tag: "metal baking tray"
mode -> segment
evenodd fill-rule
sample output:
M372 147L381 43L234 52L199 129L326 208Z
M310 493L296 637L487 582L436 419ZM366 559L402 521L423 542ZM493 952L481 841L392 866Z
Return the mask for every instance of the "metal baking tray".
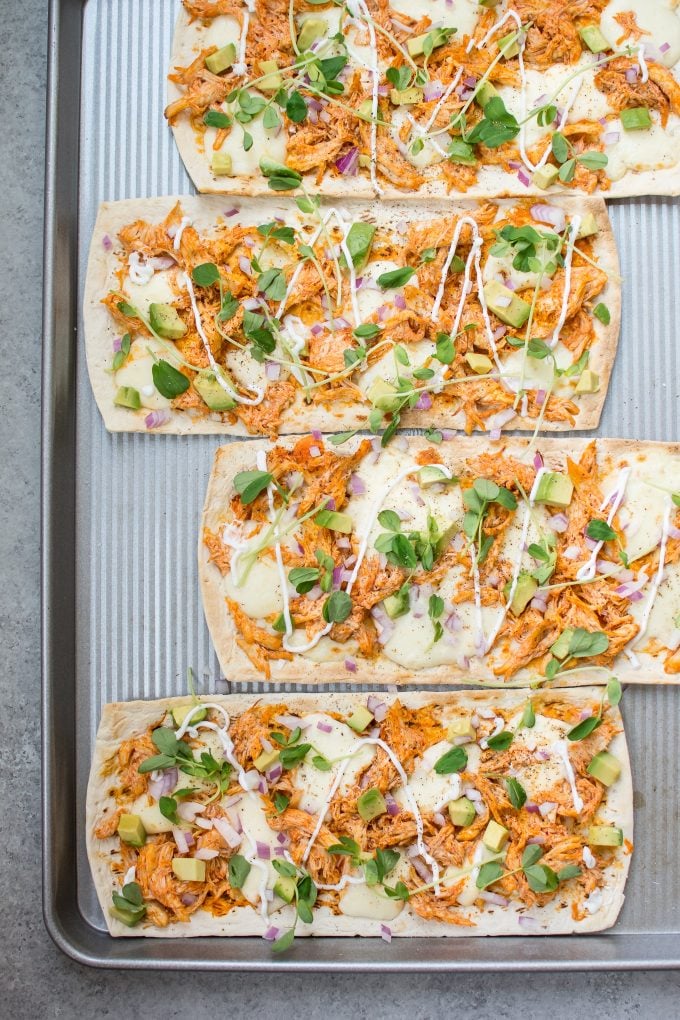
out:
M103 967L241 970L419 971L582 970L680 967L680 913L674 893L680 886L678 823L680 812L680 706L677 689L627 689L623 705L631 751L635 789L636 845L624 909L616 928L604 935L536 938L399 939L388 945L377 939L301 939L285 957L274 957L261 939L113 940L107 936L87 867L83 826L85 785L100 708L106 701L182 694L187 667L195 669L200 692L224 691L200 605L195 551L199 512L217 438L106 434L87 381L79 307L88 245L99 200L192 191L162 116L168 56L178 0L52 0L50 9L44 319L43 496L43 722L44 916L56 945L78 962ZM624 272L623 331L600 434L662 440L680 439L680 349L673 330L680 319L680 291L675 284L680 257L680 204L667 200L629 200L610 207Z

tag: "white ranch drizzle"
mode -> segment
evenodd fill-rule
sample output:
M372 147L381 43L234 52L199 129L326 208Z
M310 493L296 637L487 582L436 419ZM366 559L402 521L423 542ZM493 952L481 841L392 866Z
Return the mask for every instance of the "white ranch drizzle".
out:
M564 259L564 266L565 276L561 310L558 322L553 331L549 344L551 348L555 347L559 340L561 331L566 320L568 308L568 301L570 292L573 255L576 240L581 223L581 218L580 214L574 214L568 226L569 232Z
M412 126L417 136L422 138L428 135L428 128L419 124L409 112L406 112L406 118ZM429 137L427 141L443 158L447 158L447 152L438 142L434 137Z
M435 859L430 855L424 842L424 829L422 817L416 800L408 783L408 778L398 758L388 744L380 738L371 738L367 737L358 740L355 746L357 751L364 746L374 746L379 747L386 753L402 781L404 793L416 823L417 835L417 844L419 853L429 864L433 874L433 881L436 895L439 895L439 867ZM342 763L318 814L316 824L307 844L302 857L302 863L306 862L321 829L330 804L344 776L349 760L345 759Z
M490 650L506 617L515 593L521 568L522 556L525 547L529 524L531 515L529 506L525 506L525 510L520 543L518 559L514 567L512 581L505 603L500 612L496 623L490 635L486 640L486 652Z
M250 19L250 15L255 13L255 0L245 0L245 7L239 42L239 60L233 67L234 73L240 76L246 75L248 71L247 65L245 60Z
M149 283L154 275L154 268L147 262L142 262L139 252L134 251L130 253L128 260L128 272L131 282L136 285L143 286Z
M615 488L605 499L600 507L601 513L612 500L612 505L607 517L607 523L610 525L624 497L630 473L630 468L623 468L620 473ZM604 541L598 541L595 545L588 560L578 570L576 574L576 580L593 580L596 574L598 554L604 545Z
M382 195L384 192L377 179L377 129L378 103L380 72L378 65L376 36L373 21L364 0L347 0L347 6L355 20L364 20L368 30L371 52L371 61L370 70L372 79L371 120L371 144L370 167L371 182L377 195Z
M425 123L424 128L426 132L430 130L434 123L443 105L459 83L463 73L463 67L461 67L454 78L450 83L436 104L429 118Z
M640 628L634 640L637 645L645 635L647 630L650 616L663 577L667 544L670 530L670 519L672 503L668 496L664 513L662 533L659 555L659 561L658 568L652 583L652 588L641 619Z
M279 533L278 528L276 529L275 556L280 579L283 604L283 614L287 636L293 629L290 611L288 589L288 584L283 563ZM256 462L258 470L267 472L267 454L265 450L259 450L256 456ZM267 488L268 503L271 517L274 518L275 512L273 497L273 483L270 483Z
M191 279L187 273L183 273L183 280L189 293L194 319L211 367L220 386L238 403L249 406L255 406L261 403L264 398L265 390L254 388L258 395L255 399L245 398L240 394L224 380L221 369L214 356L203 327Z
M259 886L259 909L264 921L268 922L268 901L266 895L269 873L267 867L257 856L257 846L250 833L241 820L241 825L244 835L250 845L250 854L244 855L250 864L256 868L262 876Z
M563 764L567 780L569 784L575 811L580 813L584 806L583 801L577 790L575 776L572 764L569 755L567 745L565 739L555 741L552 745L552 748L559 756Z
M173 248L176 252L180 250L181 241L183 233L186 228L187 227L192 225L192 221L189 217L183 216L176 230L173 241Z
M641 82L643 83L647 82L649 78L648 67L645 59L644 48L644 43L640 42L638 49L638 57L641 74Z
M475 605L475 614L477 629L476 651L481 655L486 651L487 645L483 623L483 619L481 599L481 587L479 571L477 561L477 550L474 542L470 542L470 546L471 566L473 578Z
M353 876L348 873L345 873L337 884L324 884L316 882L315 883L317 889L325 891L341 891L348 885L355 885L366 884L365 878L360 876Z

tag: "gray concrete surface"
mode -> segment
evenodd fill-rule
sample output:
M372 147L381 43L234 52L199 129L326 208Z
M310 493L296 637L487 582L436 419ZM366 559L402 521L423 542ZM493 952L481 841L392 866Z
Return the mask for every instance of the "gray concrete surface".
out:
M679 1015L680 974L651 974L485 977L311 977L291 975L286 978L112 973L83 969L60 955L43 929L40 901L39 738L39 452L41 243L46 25L46 0L0 0L0 95L5 113L0 163L0 435L0 633L2 637L2 707L0 711L0 848L2 901L0 911L0 1017L133 1017L263 1017L292 1012L304 1017L429 1018L451 1013L481 1017L570 1018L586 1015L623 1018Z

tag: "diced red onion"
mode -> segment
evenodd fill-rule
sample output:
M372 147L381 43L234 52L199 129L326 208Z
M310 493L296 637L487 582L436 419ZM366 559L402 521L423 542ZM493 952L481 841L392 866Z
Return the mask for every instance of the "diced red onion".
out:
M415 409L420 410L427 410L431 409L432 405L432 400L430 394L425 390L420 396L417 401L415 405Z
M198 802L190 801L182 801L178 804L177 811L178 816L184 821L192 823L197 815L203 812L205 805Z
M279 832L276 837L279 844L283 846L286 846L290 844L290 838L287 834L283 832Z
M450 441L456 438L457 433L456 430L446 429L441 430L442 437L444 441Z
M668 531L668 535L670 539L676 539L674 540L680 539L680 528L675 527L674 525L670 525Z
M667 42L663 42L659 47L659 52L662 53L666 53L670 48L670 44Z
M570 545L564 550L563 554L565 558L572 560L578 558L580 554L580 549L578 545Z
M160 796L168 796L174 789L177 783L178 777L178 771L176 767L172 767L162 771L157 780L149 781L148 792L155 800L160 800Z
M227 819L217 817L213 819L213 827L219 834L230 848L235 848L239 846L242 840L242 836Z
M402 294L396 294L394 297L394 305L401 310L405 310L407 306L405 298Z
M560 534L565 532L568 527L568 519L564 513L559 512L553 515L548 518L548 524L553 531Z
M525 807L528 812L534 814L540 814L539 805L532 801L525 801Z
M105 251L109 252L113 249L113 244L108 234L105 234L102 239L102 246Z
M184 893L179 897L183 905L188 907L193 905L196 901L198 897L196 895L189 893ZM198 859L208 859L204 858L198 857L198 854L193 855ZM216 850L214 853L217 854Z
M266 778L269 784L275 783L280 777L282 773L282 766L277 763L271 769L266 772Z
M566 223L566 218L564 210L556 206L544 203L538 203L531 206L530 212L533 219L539 222L548 224L554 227L557 232L562 232Z
M211 860L219 856L219 850L206 847L204 848L200 848L192 855L196 859L206 861Z
M638 79L638 72L637 67L634 67L626 69L625 74L626 81L630 84L636 83Z
M238 207L234 206L224 212L224 217L230 218L238 214L239 210Z
M170 411L166 409L152 410L145 418L145 424L148 429L155 429L167 423L171 417Z
M351 495L359 496L365 494L366 488L364 480L356 473L355 473L350 476L348 483L348 490Z
M269 860L271 856L271 851L269 845L261 841L256 840L256 849L257 857L262 860Z
M385 924L381 924L380 927L381 939L389 944L392 940L392 932L390 928Z
M317 721L317 729L323 732L328 733L332 733L333 729L332 725L321 720Z
M508 160L508 165L510 169L515 170L519 170L521 166L521 162L514 160Z
M546 838L544 834L539 834L532 837L527 840L527 845L544 845Z
M418 856L411 857L411 863L419 876L424 882L429 884L432 880L432 874L430 870Z
M387 704L375 695L369 695L367 702L367 707L378 723L384 721L387 713Z
M518 180L526 187L528 187L530 183L530 179L524 170L520 169L517 174Z
M538 921L534 918L528 915L520 915L518 918L518 925L527 931L537 931L539 927Z
M544 749L539 749L535 751L534 756L536 760L544 762L550 760L551 756L550 752Z
M172 834L180 854L187 853L189 849L189 845L186 832L177 826L172 826Z
M242 272L249 277L252 276L252 266L250 260L244 255L239 255L238 260L239 266Z
M619 141L620 137L620 132L616 131L609 131L604 134L602 139L605 145L611 145L615 144Z
M494 330L493 335L493 339L497 341L501 339L507 332L507 326L501 325Z
M346 670L352 673L357 673L357 665L355 661L350 658L345 658L344 665Z
M249 770L242 778L242 784L249 790L254 790L258 788L260 779L260 774L255 770Z
M546 613L547 607L547 602L543 598L538 596L534 596L530 602L530 607L536 610L542 614Z
M112 344L112 349L114 353L118 353L121 349L122 345L122 337L115 337Z
M391 793L387 792L385 796L385 802L388 815L392 817L397 816L400 812L400 808L398 802L394 798Z
M281 366L278 362L266 361L265 364L265 374L267 379L271 381L275 381L279 379L281 371Z
M262 937L265 940L270 941L274 941L278 938L280 929L274 926L270 926L265 932Z
M423 98L426 103L441 98L444 92L444 88L440 82L434 79L426 84L423 89Z
M446 823L446 819L444 815L440 812L435 812L432 817L435 824L439 827L443 827Z
M335 165L339 173L352 175L357 172L358 166L359 148L353 147L335 161Z
M310 331L312 335L317 336L324 331L324 327L320 324L316 323L310 327Z
M275 722L286 727L291 730L298 728L305 729L309 724L304 722L301 718L290 714L281 714L274 717Z
M510 901L505 897L499 894L491 892L487 889L479 891L478 897L488 903L502 907L507 907Z
M539 811L542 817L545 817L551 812L558 807L557 802L546 801L539 805Z

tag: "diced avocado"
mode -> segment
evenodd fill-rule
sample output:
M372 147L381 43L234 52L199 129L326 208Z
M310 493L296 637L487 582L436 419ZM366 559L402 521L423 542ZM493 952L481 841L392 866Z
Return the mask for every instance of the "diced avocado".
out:
M502 826L492 819L488 824L482 838L484 845L491 851L496 853L500 852L505 845L509 836L509 830Z
M597 25L588 25L579 29L579 35L581 39L591 52L598 53L605 51L612 47Z
M510 606L512 614L519 617L533 597L538 587L538 583L534 577L529 573L525 571L521 571L518 577ZM511 579L505 585L503 590L507 600L509 596L512 585Z
M493 368L493 363L489 357L483 354L474 352L465 353L465 360L475 374L484 375L489 373Z
M193 380L193 386L210 410L217 412L231 410L236 407L236 401L230 393L219 382L212 371L201 371Z
M441 468L433 465L427 465L419 469L418 474L418 482L421 487L426 487L433 484L450 482L451 478Z
M534 171L532 177L532 183L539 188L545 190L554 184L558 178L559 174L559 168L551 164L546 164Z
M390 619L396 619L408 613L410 606L410 602L407 588L402 587L398 592L385 598L383 604L385 610Z
M152 804L141 809L139 815L147 835L154 835L172 830L172 822L161 813L158 804Z
M645 130L651 128L652 122L649 109L645 107L635 107L622 110L620 116L622 126L625 131L640 130Z
M439 558L447 548L452 540L461 528L457 522L452 522L442 533L436 543L435 550L435 559Z
M448 809L450 819L453 825L462 827L466 827L470 825L476 816L474 805L468 798L464 796L449 802Z
M126 843L133 846L139 847L143 846L146 840L146 832L141 817L137 814L123 813L120 817L117 829L118 835L121 840Z
M112 905L109 909L109 915L129 927L135 927L141 918L139 913L122 909Z
M594 235L598 233L599 229L596 217L592 212L588 212L582 217L577 234L577 239L579 239Z
M623 843L623 833L621 829L612 825L593 825L588 828L587 843L592 846L612 847L621 846Z
M499 96L498 90L488 81L486 81L477 86L474 97L475 101L483 110L490 100Z
M395 386L381 379L376 379L369 388L366 394L372 405L378 409L387 412L394 411L398 409L402 401Z
M416 57L424 54L425 41L431 36L432 48L435 49L441 46L447 41L448 33L440 29L434 29L429 32L412 38L407 41L407 48L411 57Z
M279 752L276 748L271 751L262 751L260 755L255 759L253 763L255 767L259 772L263 773L269 770L279 757Z
M322 509L315 515L315 523L322 527L335 531L347 534L351 533L353 529L353 521L349 514L330 510Z
M141 409L141 400L139 392L136 388L128 386L120 386L114 398L114 405L136 410Z
M518 36L518 32L514 31L504 36L498 40L498 44L499 50L504 58L508 59L518 55L520 51Z
M351 226L347 234L345 243L351 257L355 269L361 270L365 264L369 256L376 228L375 226L364 222L355 222Z
M555 657L562 660L567 656L574 632L572 628L568 628L563 631L555 642L551 645L550 650Z
M279 876L273 887L273 893L286 903L290 904L294 900L296 889L296 882L294 878L289 876Z
M357 809L360 816L364 821L369 822L373 819L385 813L387 809L385 799L378 789L374 787L361 794L357 801Z
M472 740L475 740L476 732L469 717L461 717L450 722L447 729L447 739L452 742L459 737L467 737Z
M358 159L358 163L360 167L365 168L369 168L371 165L371 159L368 154L360 153ZM367 118L363 118L369 120L372 118L370 116Z
M282 87L283 79L279 71L278 65L275 60L266 60L258 62L260 69L264 76L258 84L259 90L263 92L276 92Z
M218 176L232 176L232 156L227 152L221 152L219 151L212 154L211 163L211 169L214 174Z
M564 509L568 507L572 499L574 486L568 475L558 472L546 472L540 477L534 502Z
M423 89L416 87L412 87L400 90L393 88L390 91L390 100L393 105L398 106L419 103L423 101Z
M149 320L152 330L160 336L169 339L179 339L187 333L187 327L174 307L169 304L152 302L149 307Z
M177 705L172 708L172 716L177 728L181 727L188 715L190 715L190 725L194 725L207 717L207 709L203 707L199 709L198 705L192 701L181 705Z
M172 868L174 875L182 881L191 882L204 882L206 877L206 862L195 858L176 857L172 859Z
M504 323L518 329L525 324L529 316L531 308L529 304L518 296L511 290L496 280L493 279L484 284L484 298L489 309Z
M228 43L206 58L205 63L206 67L214 74L219 74L232 66L236 59L236 48L234 43Z
M614 783L621 773L621 765L618 759L608 751L602 750L594 756L587 767L586 771L604 785L608 787Z
M600 382L599 375L590 369L586 369L582 373L575 387L575 394L595 393L599 391Z
M500 2L500 0L478 0L479 6L486 8L493 8L497 6Z
M361 119L367 121L371 121L373 116L372 109L373 111L372 99L366 99L360 104L356 111L357 116ZM361 165L361 156L360 154L359 159Z
M298 48L301 51L307 50L316 39L325 35L328 27L326 21L320 17L312 16L305 19L301 26L297 39Z
M362 732L372 723L374 718L371 712L365 706L358 706L347 720L347 725L358 733Z

